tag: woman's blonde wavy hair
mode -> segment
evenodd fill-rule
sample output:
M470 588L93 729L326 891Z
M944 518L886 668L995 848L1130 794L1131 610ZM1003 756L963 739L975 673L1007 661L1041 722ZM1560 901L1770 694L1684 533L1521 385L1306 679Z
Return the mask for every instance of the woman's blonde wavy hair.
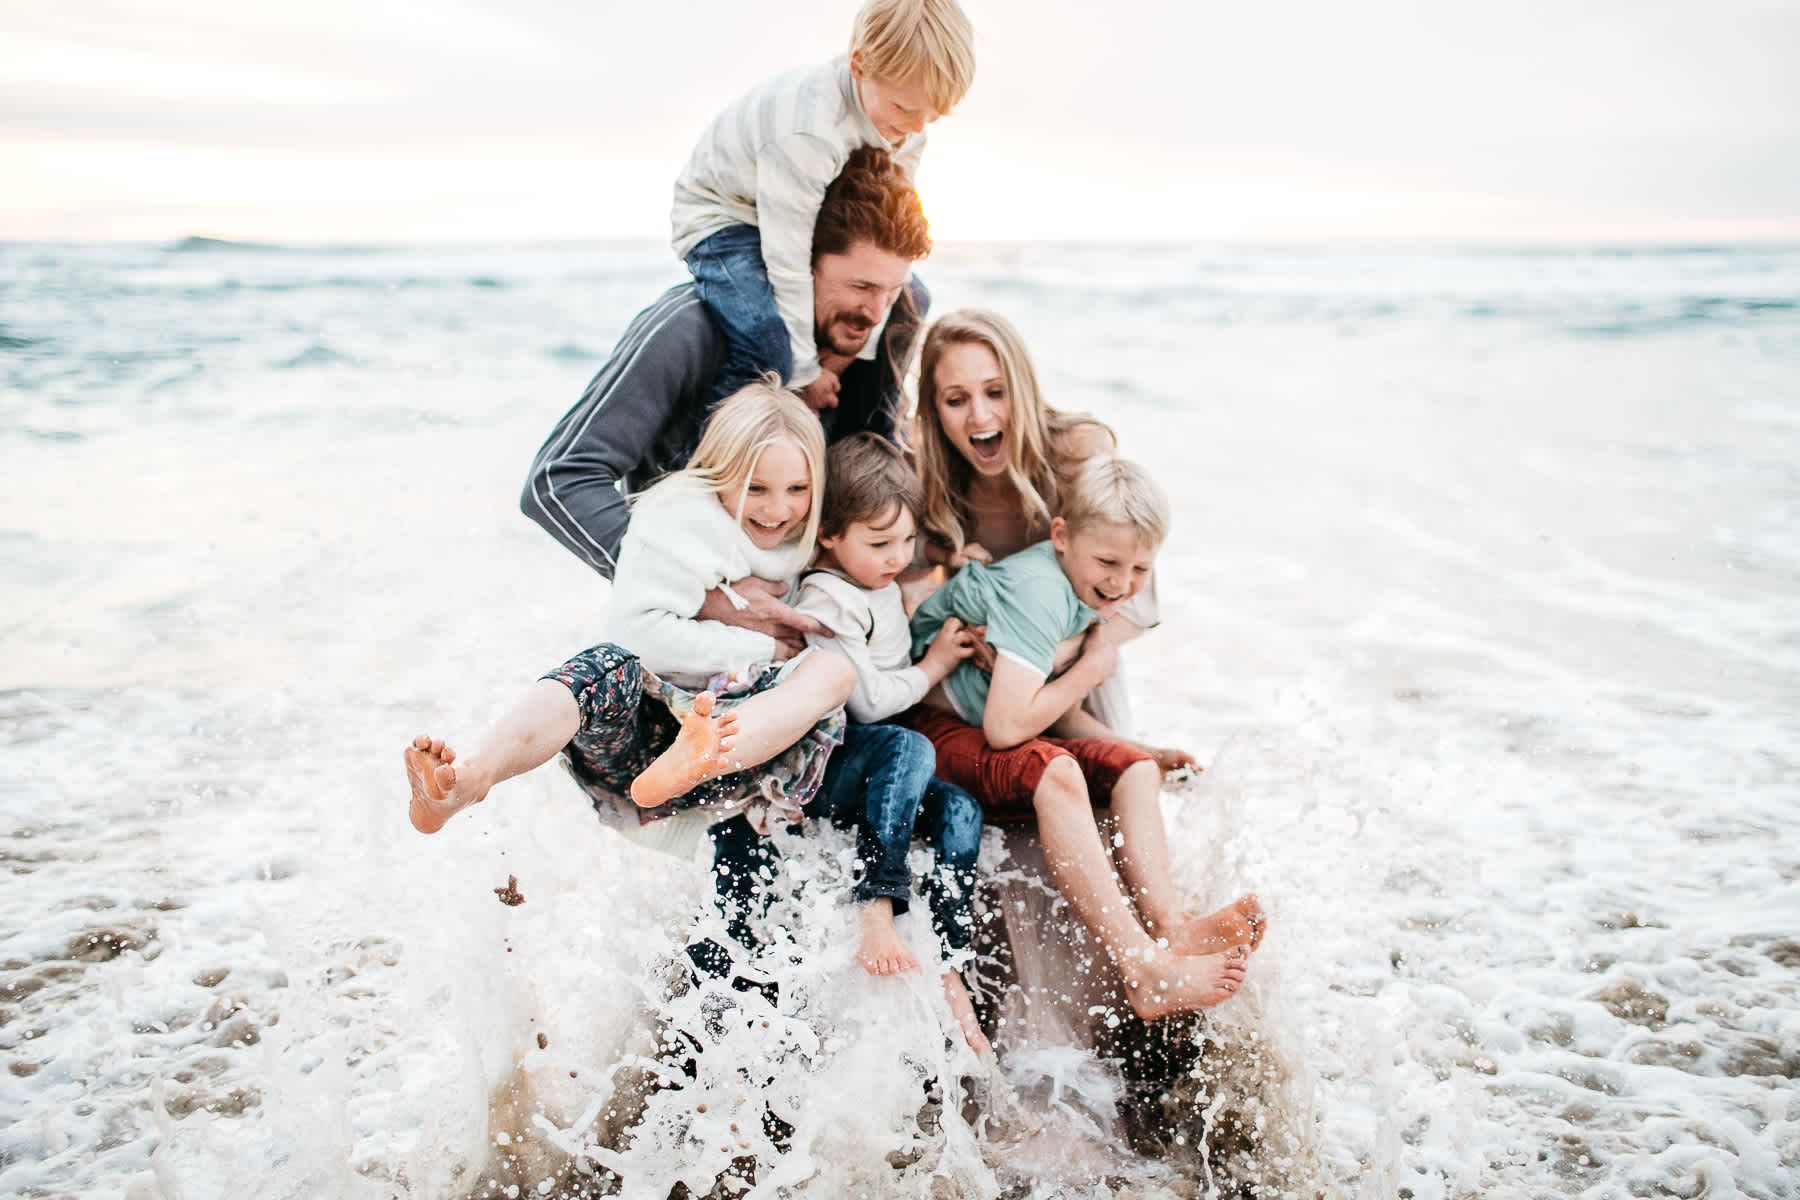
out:
M923 530L932 540L956 553L964 549L970 520L968 498L975 470L947 439L938 412L935 374L939 360L949 347L972 344L984 346L995 355L1009 402L1006 477L1018 495L1032 542L1048 535L1050 520L1057 514L1069 471L1081 465L1069 462L1064 446L1069 434L1079 429L1098 428L1117 444L1111 429L1088 414L1055 411L1044 401L1033 365L1016 328L1004 318L988 310L962 309L941 316L927 332L921 354L915 427L918 469L924 493Z

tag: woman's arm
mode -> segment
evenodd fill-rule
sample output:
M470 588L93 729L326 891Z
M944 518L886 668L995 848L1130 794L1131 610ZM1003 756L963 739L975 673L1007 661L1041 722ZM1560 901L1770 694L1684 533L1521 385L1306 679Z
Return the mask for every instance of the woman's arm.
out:
M1115 731L1084 709L1079 701L1054 722L1048 732L1057 737L1073 739L1101 739L1135 746L1150 754L1164 772L1185 768L1193 770L1201 769L1193 754L1178 748L1160 747L1129 738Z

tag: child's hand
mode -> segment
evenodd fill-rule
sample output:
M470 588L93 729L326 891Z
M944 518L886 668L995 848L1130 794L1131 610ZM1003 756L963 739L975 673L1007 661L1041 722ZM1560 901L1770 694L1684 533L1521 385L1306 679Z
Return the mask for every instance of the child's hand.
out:
M991 565L994 560L992 554L984 547L977 543L965 543L961 552L951 555L947 565L952 569L959 569L970 561L980 562L986 565Z
M933 683L941 682L959 663L975 652L975 638L966 625L952 616L944 622L919 664Z
M837 406L840 385L839 376L831 370L821 366L819 376L798 391L800 398L816 413L821 413L828 409L833 409Z
M748 606L739 610L730 600L723 589L713 588L706 593L697 618L745 628L771 636L776 640L778 662L797 656L805 647L808 633L832 637L831 631L815 619L787 605L782 599L787 590L787 584L749 577L731 582L730 587Z
M1142 748L1150 754L1164 774L1180 771L1198 772L1202 769L1192 754L1177 748L1159 747L1146 745Z
M968 627L973 643L972 659L977 668L988 674L992 674L997 658L996 653L986 640L986 625Z
M1104 633L1104 623L1097 622L1089 626L1083 637L1081 654L1071 669L1085 671L1091 680L1090 688L1110 678L1116 669L1118 653L1117 647Z

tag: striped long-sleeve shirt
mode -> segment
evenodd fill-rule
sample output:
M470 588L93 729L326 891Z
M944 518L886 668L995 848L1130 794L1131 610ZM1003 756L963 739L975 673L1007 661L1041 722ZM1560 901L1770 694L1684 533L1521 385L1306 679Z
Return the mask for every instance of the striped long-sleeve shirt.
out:
M707 396L725 352L724 340L691 283L674 287L633 319L613 352L574 407L563 416L537 454L520 501L522 510L606 579L613 578L619 546L630 518L627 495L684 466L698 443Z
M703 239L731 225L752 225L759 229L764 261L780 315L790 337L793 365L789 386L802 387L817 377L811 268L812 233L825 190L857 147L867 145L887 150L908 179L913 179L927 137L922 131L893 146L882 137L863 110L846 55L826 63L793 70L762 83L720 113L700 139L675 185L671 217L673 248L682 259Z
M602 576L612 579L620 544L630 520L629 496L686 465L698 443L713 381L726 352L725 339L691 283L674 287L635 317L578 402L562 417L536 456L520 500L521 510ZM893 362L907 360L929 297L915 279L910 308L897 305L879 347L876 361L853 363L843 378L837 407L820 415L828 440L865 430L894 437L901 398Z

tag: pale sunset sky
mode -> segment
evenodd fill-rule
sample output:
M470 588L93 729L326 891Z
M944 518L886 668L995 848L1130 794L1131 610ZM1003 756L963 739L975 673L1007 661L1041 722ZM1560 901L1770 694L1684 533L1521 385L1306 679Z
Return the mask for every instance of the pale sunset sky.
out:
M978 78L964 106L934 126L919 181L937 238L1409 238L1507 240L1747 240L1800 238L1800 3L1795 0L1282 0L1262 5L1192 0L964 0L977 31ZM0 240L158 240L193 234L266 241L518 240L666 236L670 184L711 115L762 77L842 50L857 0L162 0L0 0Z

